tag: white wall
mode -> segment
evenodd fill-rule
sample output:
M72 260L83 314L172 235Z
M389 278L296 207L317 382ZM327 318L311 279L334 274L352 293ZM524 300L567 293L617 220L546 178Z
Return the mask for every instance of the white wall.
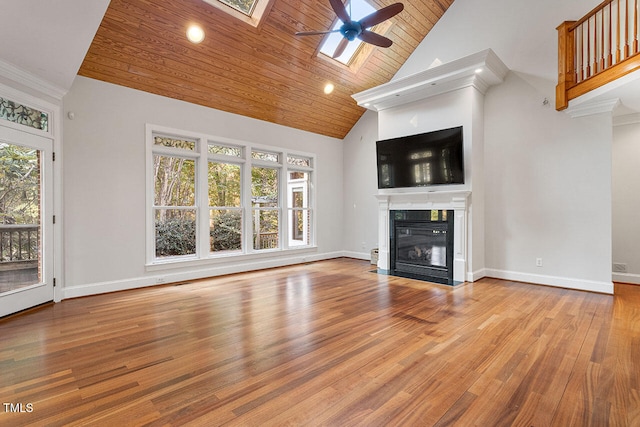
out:
M510 73L504 83L493 88L487 95L485 102L485 145L486 195L485 205L486 259L489 276L607 292L611 282L611 162L612 120L610 115L605 114L573 119L564 113L558 113L552 106L543 105L544 93L539 91L516 73ZM542 267L536 267L536 258L542 258Z
M640 118L636 116L634 122L614 127L613 160L613 263L626 264L626 273L617 272L615 267L613 277L615 281L640 284L640 222L639 217L640 203Z
M339 140L239 116L78 76L64 100L65 115L63 148L64 174L64 245L65 273L64 288L66 297L154 284L156 276L165 276L167 282L231 272L341 255L342 245L343 180L342 145ZM312 153L317 155L317 251L297 255L285 254L248 260L235 260L161 271L145 268L145 123ZM68 111L75 114L73 121L66 117Z
M344 139L344 213L343 218L345 226L343 243L344 249L349 256L357 258L369 259L371 249L378 247L378 221L377 217L378 201L374 196L377 192L377 174L375 144L378 139L378 118L376 113L367 111Z
M607 292L612 292L611 277L611 116L606 114L573 120L566 113L553 110L557 69L557 27L562 21L580 18L598 4L600 0L542 0L534 2L523 0L456 0L394 78L407 76L428 68L437 58L444 63L491 47L511 71L503 84L490 88L485 98L484 120L485 216L485 262L487 275L545 284ZM370 190L370 184L353 181L345 183L345 195ZM345 164L351 164L349 145L355 141L345 139ZM543 267L536 267L535 259L542 258ZM551 102L550 107L542 106L545 97ZM365 235L354 235L355 242L362 240Z

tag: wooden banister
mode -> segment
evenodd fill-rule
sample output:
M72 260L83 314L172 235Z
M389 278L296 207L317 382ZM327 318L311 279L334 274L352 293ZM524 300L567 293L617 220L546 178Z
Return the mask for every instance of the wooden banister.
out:
M574 37L575 33L569 30L576 21L566 21L556 28L559 34L558 53L558 84L556 88L556 110L562 110L567 108L569 100L567 97L567 92L575 83L575 44Z
M558 35L558 84L556 88L556 110L562 110L567 108L570 100L615 80L640 68L639 35L640 15L639 0L606 0L578 21L566 21L557 27Z

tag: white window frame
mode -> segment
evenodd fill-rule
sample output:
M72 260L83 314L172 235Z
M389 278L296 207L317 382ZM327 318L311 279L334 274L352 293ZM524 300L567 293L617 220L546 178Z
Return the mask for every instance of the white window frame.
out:
M209 263L224 262L231 258L248 258L277 255L285 252L316 249L315 237L316 233L315 196L314 187L316 159L314 154L284 149L270 146L164 127L158 125L146 124L146 265L150 267L166 265L185 265L189 263ZM196 162L196 255L156 258L155 253L155 234L154 207L155 189L153 173L153 160L154 154L163 154L193 158ZM209 235L210 208L208 194L208 161L227 163L240 165L242 180L241 186L242 234L242 250L211 252L208 238L202 238ZM279 217L278 228L278 248L270 249L253 249L253 209L251 201L251 171L254 166L274 168L278 169L279 188L277 212ZM295 171L309 173L308 196L311 221L308 243L304 244L290 244L291 225L289 216L288 187L289 172ZM154 145L154 135L166 136L196 141L196 149L192 151ZM241 149L241 157L208 153L209 144L237 147ZM279 156L278 162L267 161L252 158L252 150L273 153ZM306 158L310 160L310 167L288 164L288 156Z
M223 208L229 210L239 210L242 212L241 233L241 250L212 252L209 246L206 247L210 257L216 257L237 254L243 254L246 248L246 236L247 232L246 221L245 196L246 190L243 184L246 179L245 175L246 165L246 147L240 145L223 142L210 138L207 142L207 149L209 145L216 145L237 148L240 150L240 156L236 156L220 154L207 153L207 171L205 171L205 180L208 185L208 176L206 173L208 170L208 163L212 162L228 164L239 166L241 179L240 195L241 201L239 207L217 206L212 206L209 204L208 191L204 191L206 203L208 207L208 212L215 208ZM209 220L207 220L206 229L209 229Z

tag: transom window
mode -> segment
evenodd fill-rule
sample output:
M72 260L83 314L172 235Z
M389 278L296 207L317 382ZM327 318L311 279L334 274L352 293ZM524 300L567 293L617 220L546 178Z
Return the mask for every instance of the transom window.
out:
M147 126L148 167L147 176L148 224L147 228L148 264L294 249L313 245L313 209L312 196L314 164L314 156L239 142L220 141L216 138Z

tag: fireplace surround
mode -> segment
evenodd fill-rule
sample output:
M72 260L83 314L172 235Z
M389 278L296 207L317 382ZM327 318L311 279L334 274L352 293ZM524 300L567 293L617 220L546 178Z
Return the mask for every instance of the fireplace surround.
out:
M468 258L468 229L467 224L469 213L471 191L410 192L402 192L396 190L388 193L380 192L377 196L379 208L378 215L379 258L377 266L379 272L452 285L465 282ZM410 248L405 248L406 252L400 255L408 258L412 256L414 262L408 266L402 261L400 267L394 259L398 244L392 244L392 236L395 241L396 218L400 218L401 233L407 233L406 228L417 224L426 228L416 233L426 233L430 230L442 232L446 226L447 242L443 253L441 235L434 246L439 247L429 255L422 254L423 248L414 249L415 253L409 254ZM415 236L415 231L413 235L406 236L407 247ZM441 267L443 256L447 265L446 270ZM434 256L440 257L435 261ZM432 259L427 260L427 255ZM426 258L421 260L416 258Z
M390 274L409 277L444 284L453 285L453 252L454 230L453 224L454 212L450 210L391 210L389 228L390 236Z

